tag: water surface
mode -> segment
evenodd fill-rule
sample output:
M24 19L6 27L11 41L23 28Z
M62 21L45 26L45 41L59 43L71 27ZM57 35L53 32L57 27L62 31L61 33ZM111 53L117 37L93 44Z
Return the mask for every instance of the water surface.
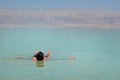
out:
M56 28L52 29L1 29L0 32L0 80L22 80L52 80L120 80L120 35L120 30L112 29L90 29L70 28L63 28L59 29ZM36 67L36 64L34 63L30 60L16 60L11 58L18 57L23 57L27 59L31 59L32 56L35 51L36 50L40 50L44 52L44 53L49 49L52 51L51 58L56 59L58 60L53 60L46 62L45 61L44 67ZM62 59L66 59L70 56L75 56L77 60L71 61Z

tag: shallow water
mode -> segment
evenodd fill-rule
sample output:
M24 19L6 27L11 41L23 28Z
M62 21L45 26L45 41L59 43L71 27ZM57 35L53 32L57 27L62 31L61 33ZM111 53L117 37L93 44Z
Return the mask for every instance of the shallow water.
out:
M120 80L120 35L120 30L110 29L90 29L70 28L63 28L59 29L55 28L53 29L1 29L0 32L0 80L29 80L39 80L69 80ZM51 57L53 60L45 62L44 67L36 67L36 64L31 61L31 58L33 54L36 50L40 50L44 52L45 53L49 48L52 52ZM76 60L72 61L66 60L64 59L68 59L69 56L75 56ZM15 56L16 57L22 57L30 60L14 60Z

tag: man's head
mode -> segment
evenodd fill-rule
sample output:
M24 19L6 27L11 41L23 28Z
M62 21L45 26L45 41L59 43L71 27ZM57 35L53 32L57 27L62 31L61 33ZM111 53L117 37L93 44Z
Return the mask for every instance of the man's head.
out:
M36 54L36 59L39 61L44 60L44 53L40 51Z

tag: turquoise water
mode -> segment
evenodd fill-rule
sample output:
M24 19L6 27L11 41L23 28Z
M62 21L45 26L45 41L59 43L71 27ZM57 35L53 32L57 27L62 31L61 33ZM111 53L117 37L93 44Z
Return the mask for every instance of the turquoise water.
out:
M0 80L120 80L120 30L112 29L90 29L70 28L62 28L56 29L58 28L54 28L52 29L0 29ZM33 53L37 50L43 51L44 53L49 49L52 51L51 58L56 59L58 60L53 60L46 62L45 63L44 67L36 67L36 64L34 63L30 60L15 60L10 58L19 57L23 57L29 59L31 59ZM67 58L70 56L75 56L76 60L72 61L66 60L61 60Z

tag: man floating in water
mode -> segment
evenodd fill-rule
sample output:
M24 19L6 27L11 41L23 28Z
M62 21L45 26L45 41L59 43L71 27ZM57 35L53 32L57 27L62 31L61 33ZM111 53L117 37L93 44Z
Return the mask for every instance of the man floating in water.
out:
M76 57L72 56L68 58L50 58L51 52L49 49L44 56L44 53L40 51L36 51L33 56L32 59L32 61L36 62L37 67L43 67L44 65L44 61L55 60L75 60L75 58ZM26 59L22 57L17 57L14 59L19 60L28 60L30 59Z
M32 56L32 61L41 60L47 61L52 60L75 60L75 57L73 56L68 57L70 58L51 58L53 59L50 58L51 52L49 49L46 54L45 56L44 53L40 51L37 51L35 52L33 58ZM29 58L17 57L11 59L20 60L31 60Z
M38 67L43 67L44 65L44 61L45 61L49 60L51 52L50 51L49 49L44 57L44 53L40 51L36 51L33 57L32 56L32 61L36 61L37 68Z

